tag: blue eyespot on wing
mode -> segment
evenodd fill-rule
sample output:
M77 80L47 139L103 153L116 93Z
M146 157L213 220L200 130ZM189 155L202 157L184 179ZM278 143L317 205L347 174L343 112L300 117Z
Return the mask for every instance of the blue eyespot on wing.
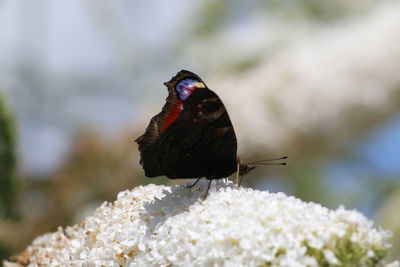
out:
M198 80L190 78L186 78L178 82L175 87L176 92L180 100L181 99L183 101L187 99L190 95L198 89L200 88L204 88L204 84Z

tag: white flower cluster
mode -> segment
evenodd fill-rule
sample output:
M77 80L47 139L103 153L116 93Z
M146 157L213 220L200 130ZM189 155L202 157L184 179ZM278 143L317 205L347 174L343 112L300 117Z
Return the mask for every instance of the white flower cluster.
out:
M132 190L119 193L118 198L114 203L105 203L97 209L94 215L85 219L81 224L38 237L26 251L15 257L16 263L5 262L5 266L25 265L32 266L351 266L384 266L382 260L389 246L386 239L391 235L383 230L372 228L372 223L357 211L349 211L341 207L333 211L314 203L306 203L282 193L272 193L237 187L230 182L215 181L207 198L202 200L207 184L204 180L190 190L183 185L170 187L151 185L138 187ZM395 262L385 266L398 267L399 263Z

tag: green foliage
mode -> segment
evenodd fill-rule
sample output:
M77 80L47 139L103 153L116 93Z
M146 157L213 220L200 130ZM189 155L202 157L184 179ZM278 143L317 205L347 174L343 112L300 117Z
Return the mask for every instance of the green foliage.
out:
M268 1L260 1L261 6L270 11L272 10L282 12L282 14L286 14L289 16L304 16L310 19L320 21L333 21L353 14L362 11L374 3L371 1L347 1L343 0L333 1L307 0L296 1L290 0L286 1L274 0L270 0Z
M15 211L12 204L14 201L14 194L15 190L14 182L16 162L15 141L15 133L14 120L7 108L1 95L0 96L0 216L8 218L15 216Z
M210 0L210 1L205 2L202 9L199 14L200 19L198 20L195 32L201 36L206 36L215 33L224 23L228 15L229 6L226 1L214 1Z

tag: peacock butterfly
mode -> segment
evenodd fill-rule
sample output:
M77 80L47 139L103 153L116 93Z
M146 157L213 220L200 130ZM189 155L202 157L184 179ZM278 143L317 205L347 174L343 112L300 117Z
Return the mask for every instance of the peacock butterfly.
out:
M169 93L161 112L152 118L144 134L136 139L141 157L140 162L147 177L155 177L164 175L171 179L184 178L199 178L196 182L203 177L211 181L217 179L225 178L236 172L241 177L256 167L252 165L243 163L237 156L237 139L231 122L224 105L216 93L210 90L199 76L187 70L182 70L169 81L164 83ZM266 162L260 160L261 164Z

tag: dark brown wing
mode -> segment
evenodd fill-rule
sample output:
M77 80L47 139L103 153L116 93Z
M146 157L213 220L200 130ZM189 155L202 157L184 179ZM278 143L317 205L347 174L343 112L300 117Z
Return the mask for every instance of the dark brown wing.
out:
M152 118L144 134L136 140L141 154L141 160L146 176L151 177L165 175L170 178L189 178L206 177L212 179L225 177L233 173L236 169L236 153L237 147L235 133L228 115L224 106L220 99L213 91L209 90L199 77L193 73L186 71L181 71L168 82L164 83L168 88L169 96L161 112ZM194 84L203 86L191 90L185 98L178 93L177 87L183 80L183 85Z

